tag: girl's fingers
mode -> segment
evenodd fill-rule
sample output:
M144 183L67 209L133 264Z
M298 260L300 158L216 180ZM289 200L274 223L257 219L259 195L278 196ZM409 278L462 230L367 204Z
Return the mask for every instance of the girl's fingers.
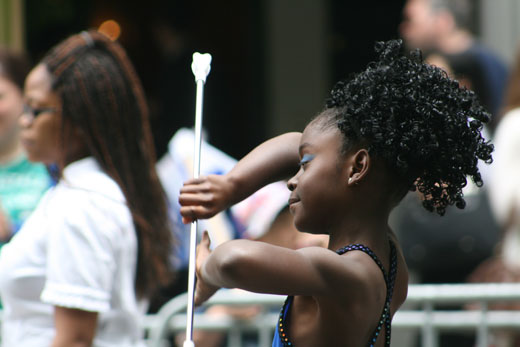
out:
M197 178L193 178L189 179L184 182L184 186L189 185L197 185L206 181L206 178L204 177L201 177Z
M214 195L210 193L204 193L198 192L200 193L181 193L179 197L179 201L180 205L206 205L208 206L214 204L218 202Z
M197 219L204 219L211 218L221 210L219 206L223 205L222 199L218 184L215 186L211 184L210 180L215 178L202 177L200 178L192 179L188 180L180 190L180 193L178 201L181 206L180 214L181 214L183 223L187 224Z
M211 186L206 178L199 178L195 179L191 179L185 182L184 183L180 190L181 193L185 193L202 192L208 191L209 190Z
M215 215L212 211L204 207L200 206L182 206L180 210L180 213L183 219L183 222L186 221L185 224L186 224L193 221L197 219L206 219L211 217Z
M197 205L201 205L200 204L205 201L201 198L200 194L196 194L182 193L181 191L181 195L179 197L179 202L181 206Z
M180 189L180 193L183 194L193 193L193 194L202 192L201 186L199 185L189 184L191 185L186 185L186 182L185 185Z
M208 249L210 248L211 241L209 237L209 234L207 230L206 229L203 233L201 243L202 244Z

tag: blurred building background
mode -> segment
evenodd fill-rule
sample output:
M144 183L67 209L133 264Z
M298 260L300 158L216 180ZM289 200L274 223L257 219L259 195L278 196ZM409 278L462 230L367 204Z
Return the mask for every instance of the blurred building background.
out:
M321 109L324 99L333 82L363 68L372 57L374 41L396 38L405 0L386 1L382 0L349 1L339 0L230 0L223 2L204 0L152 0L142 1L120 0L0 0L0 43L27 51L35 62L50 47L70 34L89 28L102 26L119 37L135 64L149 97L158 152L163 153L170 137L180 127L193 125L195 86L190 68L192 52L211 52L213 60L205 91L205 129L210 142L235 157L239 157L267 137L291 130L302 130L307 121ZM520 34L520 3L516 0L480 0L475 15L475 32L487 44L493 48L508 62L512 61Z

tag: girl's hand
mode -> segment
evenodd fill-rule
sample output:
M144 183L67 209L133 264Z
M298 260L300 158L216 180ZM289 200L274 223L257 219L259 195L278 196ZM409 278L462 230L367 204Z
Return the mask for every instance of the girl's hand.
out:
M194 305L200 305L211 297L220 287L212 285L203 280L202 269L204 265L206 260L211 253L210 246L210 239L207 231L205 231L201 241L197 247L196 268L196 277L197 277L195 294L194 299Z
M211 217L231 206L233 198L233 185L226 176L218 175L211 175L186 181L180 191L179 202L181 206L180 211L183 223L187 224L197 219L206 219Z

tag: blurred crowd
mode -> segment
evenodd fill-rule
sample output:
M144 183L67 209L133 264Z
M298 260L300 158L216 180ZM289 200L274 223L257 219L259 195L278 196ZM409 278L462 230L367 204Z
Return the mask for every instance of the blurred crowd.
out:
M421 48L427 61L442 68L463 86L474 91L490 113L491 120L484 129L495 147L492 164L481 168L484 184L483 189L478 189L469 181L464 193L468 205L462 210L451 209L442 219L419 208L421 197L411 192L395 213L394 227L402 239L403 249L415 283L516 282L520 271L517 248L519 244L518 203L519 191L517 143L519 129L515 123L518 111L520 54L515 60L514 66L508 67L496 53L479 41L473 33L475 14L474 2L465 0L407 0L400 29L403 38L410 48ZM439 342L443 346L474 346L472 339L463 335L444 334ZM495 346L518 346L515 336L498 333L493 342Z
M451 209L442 217L426 211L421 205L421 196L415 192L410 192L393 214L392 227L400 239L406 259L412 275L411 282L416 283L514 282L520 280L520 53L512 66L507 66L498 55L479 41L471 31L475 11L470 0L408 0L403 10L403 21L400 27L401 37L410 49L420 48L427 61L444 69L446 73L466 88L474 91L489 111L491 120L484 129L495 146L492 164L481 168L484 184L482 190L470 181L464 191L467 204L465 210ZM33 106L24 94L24 81L32 66L22 54L3 48L0 52L0 243L8 244L34 210L49 187L55 187L62 180L59 167L46 160L30 161L22 143L21 127L28 126L20 115L32 112L34 123L45 105ZM234 238L256 239L294 249L311 245L326 245L326 238L300 234L295 230L287 206L289 192L284 181L269 186L227 211L199 224L200 230L208 229L214 246ZM192 176L192 152L194 137L192 130L180 127L169 143L167 152L156 161L155 170L166 195L167 214L171 223L172 238L176 241L171 251L171 264L175 273L175 279L164 284L150 299L149 312L155 312L170 299L187 289L189 226L182 223L179 211L178 195L183 182ZM202 149L202 163L201 174L223 174L230 170L237 161L204 141ZM196 337L198 346L221 346L225 337L218 334L201 334ZM441 346L473 346L472 338L451 335L442 337ZM517 346L520 342L515 335L497 334L497 346ZM219 307L218 314L242 315Z

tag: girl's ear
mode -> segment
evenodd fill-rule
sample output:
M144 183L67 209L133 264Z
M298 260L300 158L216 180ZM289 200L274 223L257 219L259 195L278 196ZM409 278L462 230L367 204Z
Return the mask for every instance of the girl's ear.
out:
M348 185L356 185L364 179L367 174L370 167L370 156L367 150L363 148L358 150L357 152L353 154L350 161L351 165L348 180Z

